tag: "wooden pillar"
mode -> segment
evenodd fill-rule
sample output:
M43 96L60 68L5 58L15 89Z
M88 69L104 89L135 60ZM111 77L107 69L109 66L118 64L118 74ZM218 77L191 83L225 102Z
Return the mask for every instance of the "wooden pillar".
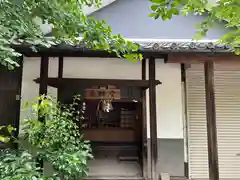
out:
M149 99L150 117L150 137L151 155L151 176L152 180L156 180L158 178L157 175L156 167L158 155L157 146L157 125L156 106L156 86L155 82L156 78L155 67L155 59L153 58L149 58Z
M39 92L39 96L43 95L47 95L47 88L48 86L47 81L48 77L49 61L49 57L45 56L43 56L41 57L40 68L40 77ZM40 165L41 168L43 168L43 161L41 160L37 160ZM44 117L39 117L39 121L44 122ZM41 103L40 101L39 103Z
M59 57L58 62L58 78L63 78L63 57ZM59 101L60 97L60 93L61 91L58 87L57 92L57 98Z
M206 101L206 107L207 127L208 147L208 154L209 174L209 180L219 180L218 156L217 135L216 120L215 99L214 84L214 66L213 61L206 61L204 64L205 81Z
M49 57L45 56L43 56L41 57L40 70L40 80L39 91L39 95L45 95L43 94L47 95L47 86L48 88L47 81L48 77L49 61Z
M17 70L18 78L18 87L16 97L17 102L17 106L19 109L16 114L16 122L14 124L15 129L16 127L16 131L14 133L14 137L16 137L16 139L19 135L20 120L21 106L21 98L22 90L23 70L23 59L24 59L22 55L20 58L20 63L19 61L20 67L15 67L20 69ZM18 147L18 143L16 143L17 145Z
M148 153L147 138L147 122L146 105L146 89L142 89L141 91L142 105L142 158L143 176L144 178L148 178L149 177L148 172L148 158L147 151ZM142 61L142 80L146 80L146 60L145 57Z

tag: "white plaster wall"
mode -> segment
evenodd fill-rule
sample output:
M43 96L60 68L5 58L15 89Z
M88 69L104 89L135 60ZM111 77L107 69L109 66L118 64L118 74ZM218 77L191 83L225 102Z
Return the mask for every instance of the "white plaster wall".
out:
M159 58L156 62L156 78L164 83L157 87L157 114L158 138L183 138L182 112L181 83L181 73L180 64L166 64ZM64 65L63 76L70 78L98 78L121 79L141 79L141 62L133 63L123 59L111 58L64 58ZM39 86L32 80L39 77L40 73L40 58L24 58L22 93L22 104L38 96ZM58 58L51 58L49 67L49 77L57 77ZM55 88L48 88L48 93L56 96L57 92ZM27 113L26 111L21 111L21 119L25 118ZM149 129L148 131L148 137L150 137Z
M183 115L182 108L182 96L181 73L181 69L180 64L174 63L166 63L162 60L158 59L156 62L156 79L159 79L162 83L162 85L157 86L156 94L157 100L157 127L158 125L157 132L158 138L172 138L174 139L183 138L183 126L182 113Z
M64 64L63 77L74 78L98 78L119 79L141 79L141 63L139 62L135 63L129 62L131 61L121 59L113 58L64 58Z

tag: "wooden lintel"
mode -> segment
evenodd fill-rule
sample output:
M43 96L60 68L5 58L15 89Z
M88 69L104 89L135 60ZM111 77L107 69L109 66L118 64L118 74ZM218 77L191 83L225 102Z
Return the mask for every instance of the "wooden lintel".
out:
M232 54L208 54L200 53L202 54L196 53L173 53L168 55L168 58L167 62L170 63L178 63L191 64L202 63L206 61L238 61L240 60L240 56L239 56Z
M71 78L48 78L47 83L50 86L58 88L66 86L80 86L84 87L95 86L102 86L113 85L121 87L128 87L126 86L133 87L137 87L141 88L146 89L149 87L149 81L147 80L132 80L114 79L89 79ZM161 83L159 80L155 80L155 86L161 84ZM40 81L40 79L38 78L34 80L37 83L41 82Z

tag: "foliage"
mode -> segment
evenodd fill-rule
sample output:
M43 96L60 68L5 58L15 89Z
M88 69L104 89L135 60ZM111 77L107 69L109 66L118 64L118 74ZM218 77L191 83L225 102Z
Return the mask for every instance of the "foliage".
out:
M27 107L31 107L32 112L30 118L25 120L24 125L24 132L30 144L38 149L38 158L50 162L55 170L58 177L62 177L67 180L73 180L87 175L88 168L87 163L89 158L92 158L90 144L86 141L84 141L79 131L79 127L77 123L79 124L82 118L80 118L77 122L74 113L74 107L79 100L80 102L80 97L76 96L72 105L66 106L60 105L55 99L48 96L41 96L34 101L27 104ZM45 120L39 122L38 115L40 119ZM84 112L80 110L80 115ZM37 102L40 101L40 104Z
M10 125L6 126L0 126L0 142L6 143L10 141L12 137L12 132L16 130L15 128ZM2 133L1 135L1 132L7 132L8 134L7 136L6 133Z
M32 155L25 151L4 150L1 150L0 153L0 179L3 180L48 180L52 180L55 178L53 177L43 177L43 176L40 172Z
M240 0L217 0L219 1L211 0L153 0L149 0L153 3L151 7L153 12L149 15L157 20L160 16L164 20L171 19L175 15L183 14L184 15L188 15L189 13L193 13L197 15L202 15L205 13L207 13L206 19L198 26L198 31L196 34L195 39L198 39L206 35L210 27L214 26L215 23L220 22L225 23L225 27L230 31L221 38L220 42L228 44L232 46L237 54L240 54L240 28L239 30L240 24Z
M99 21L87 16L83 11L83 6L99 6L102 0L50 0L52 1L46 0L0 0L0 7L0 63L7 66L11 69L18 65L17 58L23 54L16 51L14 47L22 45L28 45L35 51L39 50L40 47L45 47L49 48L53 45L57 45L60 43L64 43L72 45L83 44L95 50L103 50L111 52L115 52L118 56L123 56L131 60L142 59L141 54L137 53L139 46L137 45L125 40L121 35L112 35L111 28L107 25L105 21ZM46 24L50 24L52 38L47 38L41 28L41 23ZM80 34L83 39L78 38Z

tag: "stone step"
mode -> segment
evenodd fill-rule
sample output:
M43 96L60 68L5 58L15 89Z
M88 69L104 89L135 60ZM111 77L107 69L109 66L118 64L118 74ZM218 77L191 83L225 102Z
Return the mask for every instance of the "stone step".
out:
M121 161L139 161L139 157L137 151L121 151L118 156L118 160Z
M188 180L187 177L183 176L172 176L171 175L170 180Z
M118 176L114 177L116 176L109 177L111 176L106 177L92 176L88 176L90 177L86 177L82 180L149 180L142 177L136 177L122 176ZM183 176L170 176L170 180L187 180L187 178ZM161 178L158 179L161 180Z
M97 177L91 176L89 177L84 178L84 180L146 180L142 177L133 177L125 176L127 177L123 176L109 177L110 176L106 177L101 177L95 176Z
M159 176L159 180L186 180L188 179L184 176L170 176L169 173L160 173Z

